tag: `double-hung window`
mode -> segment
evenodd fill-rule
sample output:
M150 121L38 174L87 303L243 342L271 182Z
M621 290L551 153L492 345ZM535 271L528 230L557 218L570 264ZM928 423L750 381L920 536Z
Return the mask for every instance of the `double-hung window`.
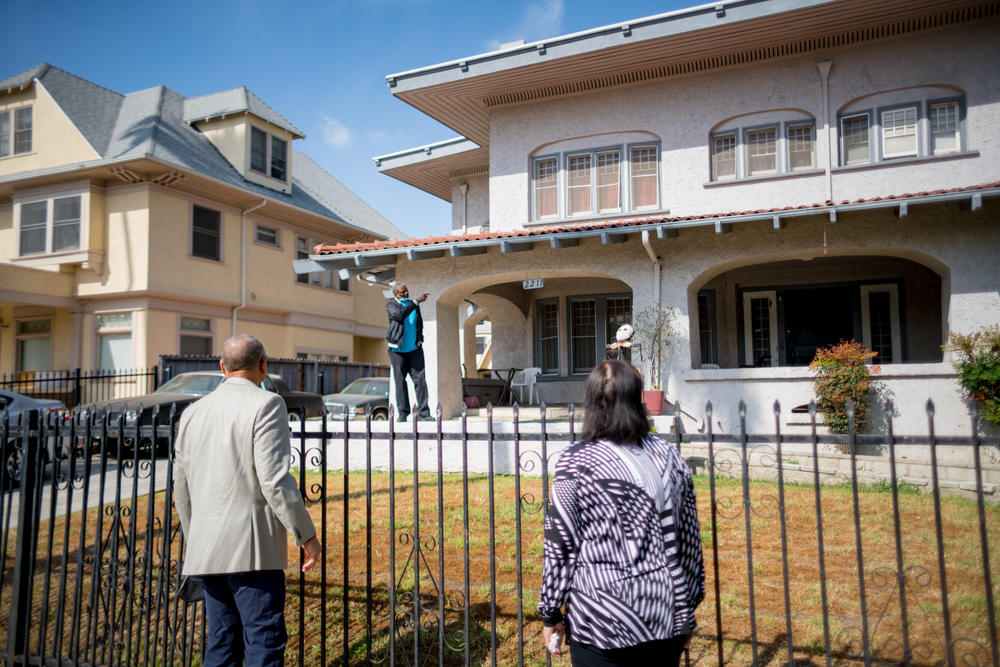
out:
M541 301L537 302L538 356L538 364L544 374L553 374L559 372L559 305L557 300Z
M52 368L52 348L51 339L52 319L40 319L22 320L17 322L16 332L17 362L17 371L48 370Z
M868 112L844 117L841 120L841 131L843 164L848 165L867 163L871 161L870 140L870 120Z
M930 154L935 155L956 152L961 149L960 106L958 101L935 102L928 105L928 116L930 139Z
M601 151L596 153L597 165L597 191L598 213L621 212L620 169L620 152L616 150Z
M191 251L192 256L216 261L220 261L221 231L221 212L199 206L193 205L192 222Z
M32 152L33 114L31 105L8 110L0 111L0 158Z
M287 181L287 141L266 132L256 127L251 127L250 169L252 170L282 181Z
M592 212L591 197L591 174L592 170L591 161L592 157L590 153L576 155L570 155L568 159L568 216L574 216L587 214Z
M656 146L635 146L630 148L630 197L632 210L639 210L656 209L658 205L658 150Z
M571 372L575 374L590 372L596 364L597 305L595 299L579 299L569 301L570 311L570 344Z
M777 131L775 127L771 127L746 131L747 157L747 176L753 176L765 175L777 173Z
M788 157L788 171L796 171L813 169L815 165L814 152L814 125L810 124L790 124L787 129Z
M536 220L558 217L558 161L556 157L535 160L534 165L534 216Z
M736 134L733 132L714 136L712 138L712 181L735 179L737 175L736 154Z
M882 146L882 158L891 158L913 156L917 156L917 106L908 106L894 109L883 110L881 114Z
M319 271L306 274L296 274L296 282L321 287L347 292L350 288L350 278L341 278L338 271L334 270L328 270L326 271ZM310 245L308 239L301 237L296 237L296 259L308 259Z
M82 199L81 195L73 195L20 204L20 226L19 255L24 256L35 254L63 252L80 248Z

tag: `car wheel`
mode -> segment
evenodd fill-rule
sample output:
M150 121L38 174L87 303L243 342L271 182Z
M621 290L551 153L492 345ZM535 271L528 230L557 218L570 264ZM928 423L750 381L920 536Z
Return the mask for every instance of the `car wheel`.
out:
M387 420L388 416L386 411L375 411L372 416L372 421L383 421Z
M14 488L19 486L19 475L21 463L21 459L20 450L16 448L15 443L11 442L8 446L8 452L1 465L2 471L2 485L5 490Z

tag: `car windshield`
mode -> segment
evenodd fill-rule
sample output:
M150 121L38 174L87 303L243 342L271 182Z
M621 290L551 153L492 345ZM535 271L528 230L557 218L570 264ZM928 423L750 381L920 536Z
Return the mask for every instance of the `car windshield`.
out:
M363 378L354 381L340 392L346 394L356 394L372 396L388 396L388 383L383 380L372 380Z
M157 389L154 393L165 394L180 394L203 395L211 392L220 384L223 379L222 375L193 374L182 374L173 378Z

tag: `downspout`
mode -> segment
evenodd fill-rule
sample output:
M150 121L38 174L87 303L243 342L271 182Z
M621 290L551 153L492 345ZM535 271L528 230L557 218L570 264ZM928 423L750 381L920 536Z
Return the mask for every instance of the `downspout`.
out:
M241 297L240 304L232 309L232 336L237 335L237 312L246 307L247 283L247 248L246 215L263 207L268 203L266 199L259 204L241 212Z
M650 235L648 230L643 230L641 236L643 246L653 265L654 273L655 305L659 305L661 298L661 288L660 283L661 265L659 260L656 256L650 242Z
M826 149L827 157L825 170L827 185L827 194L826 201L833 203L832 167L833 165L833 154L830 123L829 96L829 75L832 68L832 61L827 60L816 64L822 78L822 97L824 130L826 137Z

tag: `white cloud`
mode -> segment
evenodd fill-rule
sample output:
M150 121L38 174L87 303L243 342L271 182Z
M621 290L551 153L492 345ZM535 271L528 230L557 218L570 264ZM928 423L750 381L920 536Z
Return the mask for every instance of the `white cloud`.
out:
M350 129L337 119L326 115L323 116L324 123L322 132L324 141L335 148L344 148L352 144L353 140L353 135Z
M504 32L504 37L491 40L487 45L490 50L499 49L502 43L523 39L528 43L562 34L565 9L563 0L539 0L535 2L529 2L520 18L512 28Z

